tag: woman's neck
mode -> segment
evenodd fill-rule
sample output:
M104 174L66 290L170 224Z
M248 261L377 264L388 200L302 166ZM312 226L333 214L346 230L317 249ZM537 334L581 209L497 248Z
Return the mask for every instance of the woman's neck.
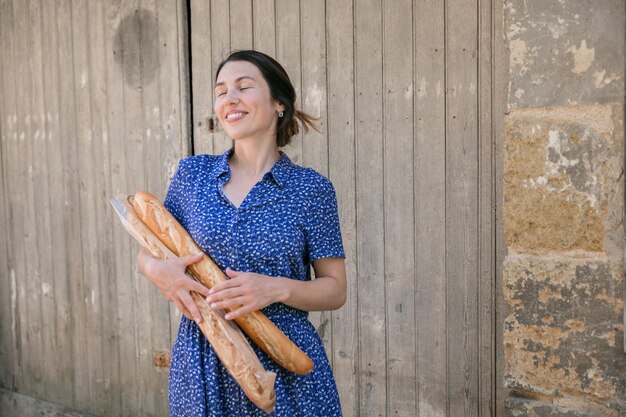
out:
M260 178L271 169L280 156L279 150L275 143L266 143L247 141L245 142L235 142L234 151L230 158L229 162L231 170L235 170L239 173L249 177Z

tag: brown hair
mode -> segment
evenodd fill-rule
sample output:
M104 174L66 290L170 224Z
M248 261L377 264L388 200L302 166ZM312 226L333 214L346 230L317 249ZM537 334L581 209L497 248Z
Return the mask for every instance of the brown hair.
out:
M319 129L315 123L318 118L295 108L296 93L287 73L283 67L275 60L264 53L252 50L240 50L231 53L228 57L219 64L216 73L216 80L221 70L226 63L236 61L244 61L249 62L257 67L268 84L272 98L282 104L284 108L283 116L278 119L276 130L276 138L278 147L283 147L290 143L292 137L299 133L300 124L305 133L311 128L319 132Z

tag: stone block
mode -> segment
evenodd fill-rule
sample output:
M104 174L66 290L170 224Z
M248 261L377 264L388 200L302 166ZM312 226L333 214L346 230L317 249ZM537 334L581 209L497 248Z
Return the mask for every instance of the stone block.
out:
M505 25L505 38L509 51L509 81L508 103L511 108L589 104L619 102L623 101L624 47L624 0L600 0L596 1L580 0L538 1L508 0L504 2Z
M626 411L626 404L623 394L626 390L626 380L623 376L626 369L626 356L623 352L622 297L622 278L614 276L609 259L605 257L579 259L564 257L509 253L503 264L503 299L508 310L503 329L504 355L504 382L508 390L527 393L566 405L576 403L585 405L574 409L582 411L596 409Z
M589 412L582 412L578 410L567 407L560 406L550 403L530 399L514 397L508 397L506 403L507 417L607 417L606 415Z
M604 242L610 201L616 193L621 195L620 182L623 155L621 135L616 133L621 117L622 107L605 105L601 106L576 106L513 110L505 118L503 195L504 194L504 228L507 247L519 252L540 253L546 251L606 252Z

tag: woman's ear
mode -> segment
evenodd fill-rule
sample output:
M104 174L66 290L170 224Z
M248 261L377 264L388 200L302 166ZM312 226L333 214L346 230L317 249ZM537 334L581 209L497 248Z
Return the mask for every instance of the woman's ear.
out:
M275 101L274 105L276 112L284 112L285 110L285 106L279 102L277 101Z

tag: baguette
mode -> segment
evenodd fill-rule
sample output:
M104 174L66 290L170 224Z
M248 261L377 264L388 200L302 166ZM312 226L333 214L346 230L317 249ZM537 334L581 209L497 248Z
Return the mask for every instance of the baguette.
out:
M198 306L202 316L202 320L199 324L201 331L213 347L217 355L233 378L240 386L248 398L256 405L268 413L274 410L276 400L274 386L276 374L265 370L248 341L238 327L231 321L225 319L223 311L211 308L203 297L195 292L191 292L191 296ZM137 216L133 208L128 202L126 197L119 197L117 202L123 204L126 208L124 227L154 256L160 259L173 258L177 257L153 233Z
M146 192L138 192L133 196L129 196L129 202L134 208L138 216L159 239L173 252L179 256L184 256L203 253L201 260L188 266L188 270L202 284L210 288L228 279L212 259L202 251L187 232L155 196ZM295 373L303 375L307 374L312 370L314 365L311 359L297 346L270 320L260 311L254 311L235 319L240 328L265 352L276 362L284 368ZM226 311L235 311L236 307Z

